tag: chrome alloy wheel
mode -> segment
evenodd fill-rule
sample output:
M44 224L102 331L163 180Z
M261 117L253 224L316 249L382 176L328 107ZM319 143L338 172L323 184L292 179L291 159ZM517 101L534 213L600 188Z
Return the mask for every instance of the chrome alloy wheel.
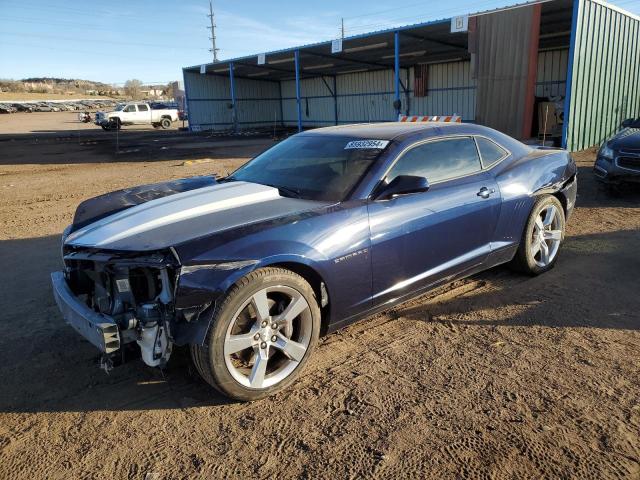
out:
M309 304L303 295L292 287L277 285L260 290L247 299L235 313L226 332L224 344L224 355L226 367L234 379L243 386L256 389L268 388L284 380L295 370L306 354L312 335L313 320Z
M530 241L531 254L535 262L539 267L543 268L549 265L554 259L559 249L563 233L561 229L561 221L557 207L553 204L549 204L541 211L536 219Z

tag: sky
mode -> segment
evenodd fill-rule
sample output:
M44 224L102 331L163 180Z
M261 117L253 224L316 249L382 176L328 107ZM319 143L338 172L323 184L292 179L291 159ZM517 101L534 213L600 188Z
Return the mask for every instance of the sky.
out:
M83 79L122 85L127 79L136 78L147 84L163 84L182 78L182 67L206 63L212 60L207 0L113 0L106 2L91 0L0 0L0 16L3 20L0 32L0 78L54 77ZM409 0L401 6L394 0L346 0L300 1L214 0L217 42L220 60L338 38L340 34L341 19L344 18L346 36L402 25L449 17L518 3L514 0L469 0L423 1ZM613 0L612 3L640 15L640 0Z

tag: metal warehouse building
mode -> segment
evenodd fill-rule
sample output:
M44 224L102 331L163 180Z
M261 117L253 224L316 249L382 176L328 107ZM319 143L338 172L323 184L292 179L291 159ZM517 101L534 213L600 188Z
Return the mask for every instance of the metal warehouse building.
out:
M562 145L573 151L595 145L615 131L624 118L640 116L640 17L598 0L550 0L447 19L439 20L208 64L183 68L191 130L239 130L260 127L285 126L299 129L351 123L394 121L401 115L460 115L462 120L487 125L521 139L535 138L544 133L561 137Z

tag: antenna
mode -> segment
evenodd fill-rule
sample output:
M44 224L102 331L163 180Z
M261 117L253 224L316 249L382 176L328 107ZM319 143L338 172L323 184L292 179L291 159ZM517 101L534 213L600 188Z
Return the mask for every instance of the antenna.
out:
M212 4L212 0L209 1L210 13L207 15L210 19L210 24L207 28L211 30L211 34L210 39L212 42L212 48L208 50L213 53L213 61L214 63L218 62L218 54L219 48L216 47L216 42L215 27L216 27L214 19L214 13Z

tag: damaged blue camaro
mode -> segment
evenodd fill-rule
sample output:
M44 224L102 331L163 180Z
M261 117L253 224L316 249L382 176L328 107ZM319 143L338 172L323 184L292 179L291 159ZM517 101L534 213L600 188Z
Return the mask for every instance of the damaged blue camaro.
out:
M198 177L113 192L83 202L63 236L64 271L52 273L54 295L65 320L102 352L107 360L133 345L139 347L144 363L160 367L169 360L173 346L188 345L195 367L205 381L232 398L252 400L272 394L295 380L321 336L440 285L506 262L523 272L537 276L555 265L577 194L576 165L564 150L532 148L489 128L468 124L424 124L388 123L325 128L297 134L269 149L226 178Z

